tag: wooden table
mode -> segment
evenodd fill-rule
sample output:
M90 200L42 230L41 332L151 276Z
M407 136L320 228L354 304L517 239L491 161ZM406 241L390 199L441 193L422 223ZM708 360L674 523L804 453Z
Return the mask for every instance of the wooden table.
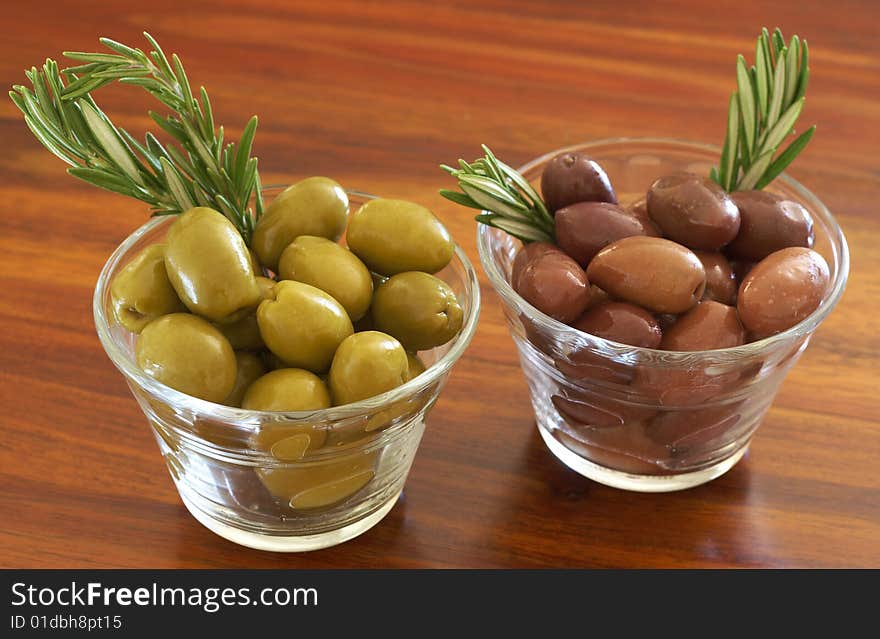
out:
M144 27L184 58L192 82L207 85L227 134L236 137L251 113L261 116L256 148L265 182L288 182L317 173L385 196L415 199L436 210L474 261L477 257L472 216L436 195L451 184L437 164L477 156L484 141L513 166L559 146L610 136L662 136L721 143L736 53L752 54L758 28L778 24L810 41L812 78L803 120L819 124L816 138L790 171L827 203L845 229L853 255L849 289L785 383L745 459L727 475L703 487L667 495L633 494L595 484L566 469L547 451L536 431L523 377L495 295L483 277L483 314L474 340L433 411L402 500L379 526L340 547L301 555L279 555L240 548L203 529L183 508L138 406L95 338L90 300L99 269L114 247L147 217L145 205L78 183L33 139L9 100L0 102L2 220L0 310L0 567L559 567L880 566L880 411L879 250L880 48L873 2L751 2L441 2L161 1L130 5L52 0L36 11L25 2L5 5L0 76L5 87L23 80L22 69L66 49L96 50L101 34L140 46ZM110 87L98 96L104 107L128 130L144 131L149 100L133 88Z

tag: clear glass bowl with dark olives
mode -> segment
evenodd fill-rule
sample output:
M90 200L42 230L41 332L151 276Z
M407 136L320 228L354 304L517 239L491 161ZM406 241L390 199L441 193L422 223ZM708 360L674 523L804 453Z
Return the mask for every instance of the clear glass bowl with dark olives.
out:
M452 368L471 340L479 313L479 286L471 262L446 234L438 241L412 236L421 224L401 224L422 217L429 236L447 233L430 213L417 205L346 191L327 178L310 178L286 189L271 186L263 190L269 204L255 227L249 250L225 218L207 209L193 209L180 216L154 218L129 236L107 261L94 292L94 316L99 339L113 363L122 372L150 424L183 503L197 520L219 535L248 547L276 551L306 551L338 544L371 528L391 510L402 490L425 427L425 420ZM347 226L346 243L337 242Z
M707 482L726 472L741 459L787 373L843 293L850 265L845 236L829 211L816 196L784 173L763 190L730 194L742 217L731 224L726 197L704 179L718 161L718 147L665 139L608 139L550 152L523 165L518 171L542 195L555 215L556 247L537 241L526 245L500 228L479 224L478 245L482 267L501 298L529 387L539 432L552 453L570 468L595 481L623 489L650 492L681 490ZM573 168L590 178L581 183L590 193L573 194L574 201L594 200L567 206L566 193L546 177ZM687 199L712 196L698 208L712 218L709 224L686 226L688 206L675 207L675 198L684 191ZM602 170L599 180L593 166L576 167L587 157Z

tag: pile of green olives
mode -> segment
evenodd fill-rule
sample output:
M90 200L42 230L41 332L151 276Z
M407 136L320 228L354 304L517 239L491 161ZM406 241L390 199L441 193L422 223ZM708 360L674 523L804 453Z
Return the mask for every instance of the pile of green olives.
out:
M248 409L276 411L311 411L359 401L395 388L425 370L417 354L449 342L462 329L463 311L450 286L435 275L453 259L454 243L446 228L427 208L405 200L371 199L350 216L346 191L331 178L312 177L290 186L274 199L256 223L250 248L228 218L211 208L197 207L184 212L171 225L163 243L150 245L134 257L113 279L110 291L115 319L137 336L136 361L146 374L174 389L203 400ZM345 232L347 247L339 242Z

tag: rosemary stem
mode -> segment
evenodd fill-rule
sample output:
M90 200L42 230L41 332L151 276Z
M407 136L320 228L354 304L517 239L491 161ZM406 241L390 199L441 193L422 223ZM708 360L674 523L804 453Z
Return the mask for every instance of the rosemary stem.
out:
M70 165L68 173L91 184L144 201L152 207L154 215L177 214L198 204L210 206L226 215L248 243L256 221L262 213L256 159L250 155L256 124L255 116L245 127L237 154L232 152L236 144L223 142L223 128L216 129L207 92L202 86L197 94L193 92L183 66L176 54L169 60L153 36L143 33L152 48L149 53L106 38L100 40L110 53L65 52L65 57L78 62L76 66L60 69L55 60L47 59L41 69L35 67L25 73L32 86L15 85L9 95L37 139L50 151ZM92 92L112 82L140 86L170 111L170 115L150 114L152 118L179 146L163 147L150 132L142 144L124 129L116 126L94 101ZM258 196L255 210L251 208L250 199L255 192Z

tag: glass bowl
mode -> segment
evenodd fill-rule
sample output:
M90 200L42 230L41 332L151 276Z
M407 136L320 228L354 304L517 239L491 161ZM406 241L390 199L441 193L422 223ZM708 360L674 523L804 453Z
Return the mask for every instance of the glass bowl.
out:
M308 412L267 412L233 408L198 399L169 388L143 373L134 359L135 336L114 321L109 289L113 277L144 247L162 240L172 220L157 216L135 231L114 251L101 272L94 292L93 309L98 337L114 365L121 371L153 430L161 452L184 505L197 520L217 534L243 546L272 551L306 551L339 544L368 530L389 512L400 495L425 427L425 421L458 358L463 354L474 333L479 313L480 292L474 268L459 246L452 261L439 275L455 291L464 312L463 328L455 338L443 346L419 354L428 370L405 384L383 394L349 405ZM348 191L352 212L373 196ZM266 195L278 194L281 188L266 188Z
M768 189L801 203L813 216L816 239L814 247L829 263L831 282L821 306L799 324L777 335L738 347L698 352L672 352L628 346L583 333L540 312L517 294L510 285L511 265L522 242L497 229L480 224L477 239L482 267L500 298L528 385L539 432L551 452L571 469L597 482L623 489L648 492L676 491L708 482L726 472L742 458L786 374L807 346L811 336L842 296L850 266L844 233L825 206L809 190L783 174ZM651 183L662 175L682 171L707 175L721 153L715 146L673 140L619 138L597 141L554 151L528 162L518 170L536 187L546 164L557 154L566 151L582 151L604 166L623 205L643 197Z

